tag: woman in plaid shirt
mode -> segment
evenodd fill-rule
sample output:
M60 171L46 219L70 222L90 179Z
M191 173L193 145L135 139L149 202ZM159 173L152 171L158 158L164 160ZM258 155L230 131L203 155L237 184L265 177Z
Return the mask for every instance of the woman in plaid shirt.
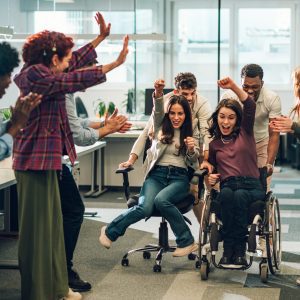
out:
M57 32L43 31L29 37L23 47L23 58L25 65L19 74L15 78L15 82L23 95L32 92L43 95L40 105L32 111L28 123L19 133L14 140L13 165L18 183L19 209L19 263L21 274L22 299L26 300L55 299L81 299L81 294L72 292L68 286L61 209L59 190L56 172L62 168L62 155L67 154L73 164L76 158L75 148L67 117L65 101L65 94L76 92L106 81L106 73L124 63L128 52L128 35L124 39L123 48L115 62L106 65L80 69L97 56L94 48L104 36L99 35L95 40L76 51L72 52L73 42L71 38Z

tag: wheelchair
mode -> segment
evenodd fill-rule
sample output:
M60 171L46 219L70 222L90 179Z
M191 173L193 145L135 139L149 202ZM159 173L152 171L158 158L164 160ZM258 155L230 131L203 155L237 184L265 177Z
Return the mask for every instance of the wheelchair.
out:
M160 228L159 226L158 244L149 244L144 247L133 249L128 251L123 257L121 263L122 266L129 266L129 261L128 256L134 253L138 252L142 252L144 259L151 259L151 252L156 252L155 263L153 267L153 272L161 272L161 266L163 254L169 252L175 252L176 246L169 245L168 232L168 228L166 218L162 217L159 211L155 209L150 217L148 217L144 220L146 221L151 217L161 217ZM128 173L134 169L133 167L129 167L125 168L120 168L115 172L123 175L123 186L128 208L138 205L139 194L131 195L130 190L129 182ZM191 221L187 217L183 215L191 210L194 204L195 200L194 196L190 193L188 196L178 203L177 202L176 206L183 216L183 217L188 224L192 225ZM207 170L198 170L193 173L193 181L198 182L200 186L198 190L203 190L202 186L203 186L204 177L207 173ZM194 260L199 259L197 255L191 252L188 256L188 260Z
M212 265L216 268L223 269L245 270L251 268L255 254L262 254L259 264L259 272L261 280L265 284L268 280L269 272L274 275L280 270L281 257L282 253L281 246L281 228L279 202L277 198L271 191L267 193L264 201L256 201L250 206L248 215L247 254L247 265L222 265L216 262L216 254L218 250L218 245L222 240L221 232L222 224L220 216L220 203L218 200L218 192L212 189L204 198L201 218L199 234L199 259L196 263L196 267L200 269L201 280L207 280ZM260 179L266 191L266 167L260 170ZM263 250L259 253L257 247L257 235L262 242Z

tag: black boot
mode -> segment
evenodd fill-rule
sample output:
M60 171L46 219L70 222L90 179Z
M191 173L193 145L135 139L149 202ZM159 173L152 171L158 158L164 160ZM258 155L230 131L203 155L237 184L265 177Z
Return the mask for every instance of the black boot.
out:
M68 280L69 286L73 291L78 292L85 292L90 290L91 289L91 285L89 282L82 280L77 272L73 269L69 270L68 271Z

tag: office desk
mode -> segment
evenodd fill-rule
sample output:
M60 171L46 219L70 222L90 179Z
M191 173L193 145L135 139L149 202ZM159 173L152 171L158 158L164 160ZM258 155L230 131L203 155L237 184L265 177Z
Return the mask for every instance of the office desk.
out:
M77 155L78 159L79 158L88 154L91 154L91 190L84 194L85 197L97 197L101 194L107 190L104 187L104 178L103 180L104 172L104 149L106 146L106 142L102 141L97 141L96 143L90 146L75 146ZM63 157L68 161L68 156Z
M0 190L3 190L4 194L4 230L1 231L1 235L15 235L18 233L16 232L11 231L11 209L10 188L16 184L16 180L15 177L14 172L12 169L6 168L1 168L0 171ZM11 261L0 261L0 269L18 269L18 263L15 259Z

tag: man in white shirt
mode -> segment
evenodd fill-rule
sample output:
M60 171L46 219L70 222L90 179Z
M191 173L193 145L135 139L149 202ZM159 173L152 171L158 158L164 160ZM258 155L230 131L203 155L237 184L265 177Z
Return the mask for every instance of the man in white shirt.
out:
M267 181L267 190L270 190L270 182L279 145L279 133L274 131L269 127L269 123L276 117L281 115L281 102L278 95L264 86L263 75L264 75L262 67L256 64L246 64L241 71L241 82L243 90L253 97L256 102L256 109L254 129L254 133L256 142L257 158L258 167L261 168L265 166L267 167L267 172L269 176ZM226 91L221 97L221 99L229 98L233 98L239 101L238 97L231 91Z

